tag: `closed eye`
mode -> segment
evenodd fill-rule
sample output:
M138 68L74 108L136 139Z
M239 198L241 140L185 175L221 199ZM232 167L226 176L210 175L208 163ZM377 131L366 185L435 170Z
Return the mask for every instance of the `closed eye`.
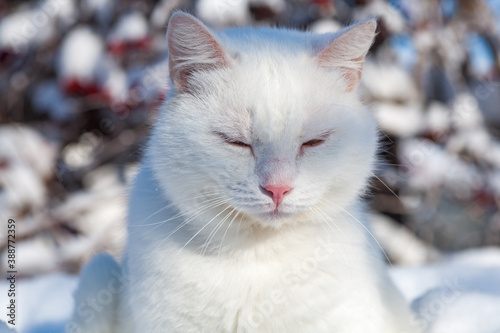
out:
M314 147L319 145L325 142L325 139L312 139L314 140L310 140L302 144L303 147Z
M221 132L216 132L216 134L220 136L225 142L234 146L249 148L251 148L251 145L239 140L235 139L232 138L225 134Z
M323 133L323 134L316 138L308 141L304 142L301 147L301 150L305 148L314 147L318 146L324 143L335 130L333 129Z
M235 146L245 147L247 148L251 147L250 145L240 141L225 141L228 143Z

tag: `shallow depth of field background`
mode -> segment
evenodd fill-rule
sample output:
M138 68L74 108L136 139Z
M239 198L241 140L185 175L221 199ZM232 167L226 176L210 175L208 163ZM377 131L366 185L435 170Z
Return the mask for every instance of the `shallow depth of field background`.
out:
M374 231L394 264L421 264L438 260L443 254L468 248L500 245L500 60L500 1L496 0L364 0L199 0L129 1L107 0L0 1L0 226L1 271L6 272L6 224L9 217L17 221L18 276L26 278L54 271L74 273L97 251L108 251L119 258L125 240L124 219L126 208L126 192L137 166L148 132L169 87L165 35L167 22L173 10L180 8L195 14L213 27L244 25L277 25L322 33L334 31L347 24L376 16L379 22L377 38L364 69L360 92L364 101L373 109L383 131L380 163L373 179L373 190L367 198L373 211Z

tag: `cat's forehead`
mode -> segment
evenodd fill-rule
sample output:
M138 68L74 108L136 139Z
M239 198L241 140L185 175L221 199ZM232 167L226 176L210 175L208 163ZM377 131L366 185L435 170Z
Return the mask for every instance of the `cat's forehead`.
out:
M319 36L302 32L273 28L252 29L239 28L223 31L221 37L224 48L235 60L228 70L220 72L224 77L217 81L228 85L221 90L225 92L218 97L227 100L229 105L223 107L224 112L230 113L233 120L239 113L248 130L262 142L281 142L290 138L297 138L312 130L319 133L330 127L331 114L336 110L330 106L341 99L342 93L336 83L336 76L320 68L314 60L313 48Z
M342 101L342 93L336 90L331 77L315 69L311 64L297 59L284 61L274 58L264 58L251 60L236 66L230 71L225 73L229 76L225 82L232 82L217 96L225 101L222 107L216 109L226 114L225 119L231 122L230 126L247 129L258 140L266 143L286 141L290 138L297 138L312 131L321 132L329 127L333 116L339 110L334 104Z

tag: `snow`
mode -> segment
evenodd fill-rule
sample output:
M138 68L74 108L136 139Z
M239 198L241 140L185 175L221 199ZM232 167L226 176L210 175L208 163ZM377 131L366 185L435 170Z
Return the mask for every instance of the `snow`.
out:
M476 128L481 127L484 122L484 119L480 109L476 98L470 94L466 93L462 93L456 97L453 106L454 110L453 119L454 126L460 129L472 129Z
M55 38L57 34L56 23L60 22L62 26L68 26L74 23L77 18L75 4L73 0L45 0L40 2L33 8L25 9L11 14L3 18L0 24L0 48L10 49L16 52L22 52L27 50L30 46L43 44Z
M409 73L402 68L393 64L379 63L367 61L364 66L362 78L362 88L366 90L368 95L375 100L386 101L390 101L413 102L417 101L419 96L417 91L417 87Z
M78 276L54 273L52 274L42 275L36 278L16 281L17 297L16 301L17 305L16 331L24 333L49 333L64 332L64 326L73 311L73 303L72 294L76 289L78 281ZM1 304L7 304L7 293L1 293L0 298ZM6 290L7 282L2 279L0 286L1 290ZM5 315L3 310L1 320L5 321Z
M404 19L398 11L389 3L381 1L371 1L369 4L356 11L355 21L361 21L369 19L375 16L379 18L387 27L391 32L398 33L402 31L406 28Z
M137 12L132 12L123 15L120 19L116 26L112 31L110 36L110 40L114 41L115 40L125 41L138 40L145 38L148 32L148 23L145 17L141 13Z
M411 105L409 106L383 102L372 105L375 112L375 117L377 120L381 129L387 133L403 138L415 136L423 130L425 121L422 109L417 105Z
M41 0L38 7L50 16L57 18L64 28L68 27L74 24L78 19L78 13L77 4L75 0Z
M4 125L0 127L0 165L0 198L0 217L5 218L11 212L23 207L28 208L34 208L43 206L46 201L46 190L44 186L45 180L51 176L54 167L56 156L56 148L54 144L47 141L36 131L26 126L16 125Z
M390 268L390 274L408 301L413 302L413 308L415 312L414 323L429 333L497 333L500 329L500 252L500 248L482 248L469 250L450 255L438 263L420 266L399 266ZM20 333L63 332L65 324L71 316L73 304L72 295L75 291L78 281L78 275L54 274L40 275L33 279L19 280L17 286L19 291L18 304L18 323L16 327ZM0 304L6 304L7 298L6 293L0 293ZM0 284L0 290L5 290L7 282L3 280ZM5 320L4 313L0 319Z
M284 12L286 8L286 2L283 0L198 0L195 9L196 16L200 18L205 22L215 27L234 26L240 26L248 24L251 22L251 17L250 6L254 6L266 8L274 14L279 14Z
M473 166L460 159L455 155L443 149L443 148L431 141L426 139L407 139L402 141L399 147L399 151L403 164L407 169L412 178L408 180L412 189L429 189L444 184L450 189L459 192L480 188L481 182L481 176L478 170Z
M152 25L156 28L162 28L167 26L169 17L175 9L181 7L181 0L163 0L158 2L155 6L151 15L151 21Z
M40 29L35 23L34 18L44 13L42 11L30 10L25 10L6 16L0 23L0 48L10 49L16 52L21 52L26 50L33 44L42 44L49 40L54 32L51 26L47 27L47 24L43 24L45 29Z
M99 35L95 34L90 28L81 26L69 32L62 43L61 50L59 68L59 73L60 77L66 77L77 78L83 80L92 80L92 74L96 74L99 63L103 60L104 54L104 43Z
M391 260L404 265L421 265L430 261L442 257L437 249L431 247L415 237L413 233L406 227L394 221L390 218L382 214L372 213L370 217L372 227L378 241L386 254Z
M391 274L396 283L407 299L414 302L412 307L416 313L415 322L428 333L452 332L457 333L497 333L500 329L500 270L500 248L484 248L471 250L449 256L446 260L440 263L421 267L396 267L391 270Z
M238 25L244 25L250 23L250 14L248 8L249 4L249 0L199 0L196 5L196 16L213 26Z
M30 275L44 272L45 273L56 271L58 261L57 254L57 250L56 246L47 241L44 237L39 236L20 242L16 242L16 256L23 259L18 261L17 266L18 271L24 274ZM0 258L2 262L0 266L3 271L7 271L7 252L3 252Z
M317 33L319 34L330 33L334 33L342 29L342 26L337 21L330 19L324 19L316 21L312 24L311 28L311 32Z
M443 133L447 132L450 128L451 124L450 114L451 112L445 105L438 102L434 102L428 107L427 118L427 127L430 131L439 133Z
M81 136L80 141L75 143L69 144L63 149L62 154L63 161L72 169L76 170L87 166L93 163L93 153L102 140L102 138L93 132L86 132Z
M126 99L128 91L127 80L127 76L125 72L120 68L114 64L109 64L109 71L107 77L103 83L111 97L115 101L122 101Z

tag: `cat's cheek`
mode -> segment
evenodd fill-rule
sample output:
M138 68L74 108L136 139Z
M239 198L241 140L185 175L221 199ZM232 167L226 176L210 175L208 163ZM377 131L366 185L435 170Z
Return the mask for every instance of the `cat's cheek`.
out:
M249 146L245 147L234 147L237 149L234 149L235 153L239 157L243 159L250 160L255 160L255 154L254 150L252 146Z
M222 168L228 170L228 174L247 174L247 171L251 169L255 164L255 159L253 154L251 150L247 148L235 147L227 147L227 149L211 156L211 165L217 169Z

